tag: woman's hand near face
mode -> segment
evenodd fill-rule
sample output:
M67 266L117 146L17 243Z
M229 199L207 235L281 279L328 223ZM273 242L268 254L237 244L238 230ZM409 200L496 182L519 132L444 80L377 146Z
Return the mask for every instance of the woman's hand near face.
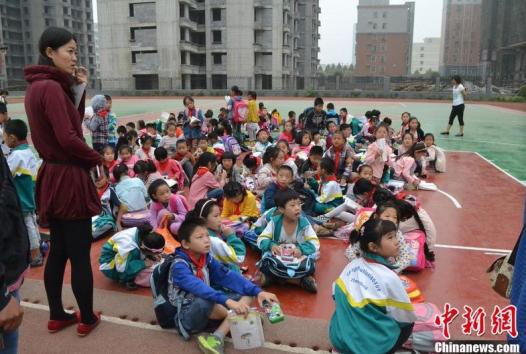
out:
M79 84L86 84L87 86L88 80L88 70L84 67L80 66L82 67L78 67L75 71L75 75L76 83Z

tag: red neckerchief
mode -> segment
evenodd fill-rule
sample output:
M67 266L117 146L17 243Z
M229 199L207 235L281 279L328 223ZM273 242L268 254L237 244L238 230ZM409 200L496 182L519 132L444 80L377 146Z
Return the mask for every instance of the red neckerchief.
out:
M118 161L114 160L110 162L104 160L102 164L110 170L118 163L116 162Z
M241 211L240 207L244 200L244 197L243 200L239 203L233 205L235 205L235 209L233 215L241 215Z
M183 155L178 152L176 152L174 156L174 159L178 161L182 161L180 160L184 159L185 155Z
M108 188L109 187L109 183L107 182L103 188L97 190L99 199L100 200L102 196Z
M104 109L100 111L96 114L99 116L103 118L106 118L109 112L108 110Z
M294 140L291 132L289 132L283 131L283 135L286 136L289 143L293 141Z
M206 167L199 167L197 171L197 175L200 177L201 177L208 172L209 172L209 169Z
M192 263L196 268L196 276L200 279L204 281L205 279L204 275L203 270L206 264L206 255L201 255L201 257L200 258L196 260L191 253L184 249L183 250L183 251L190 259Z
M143 152L147 155L148 158L149 154L149 153L151 149L151 147L147 150L143 147L140 148L144 151Z
M339 168L341 153L343 150L343 148L339 149L337 149L333 144L332 148L333 147L335 154L335 172L338 173L339 169Z
M290 157L290 155L286 154L284 157L284 161L287 161Z
M168 158L165 162L161 163L159 161L159 170L161 171L165 171L169 166L169 160Z

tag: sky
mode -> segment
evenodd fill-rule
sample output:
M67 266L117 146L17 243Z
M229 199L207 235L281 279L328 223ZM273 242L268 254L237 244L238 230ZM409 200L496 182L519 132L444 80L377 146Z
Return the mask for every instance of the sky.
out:
M358 0L318 0L321 8L320 21L321 21L320 32L321 38L319 43L320 47L320 56L321 64L328 64L337 63L348 64L352 62L353 41L354 39L353 27L357 20L357 10ZM424 37L440 37L441 32L442 10L443 0L413 0L415 4L414 35L413 42L422 42ZM390 0L390 4L403 4L407 0Z
M330 64L335 63L350 64L352 61L353 39L354 39L353 26L357 19L357 7L359 0L319 0L321 10L320 19L321 23L320 30L320 56L321 64ZM413 42L422 42L424 37L440 37L441 31L442 6L443 0L411 0L415 2L415 9L414 34ZM93 0L95 22L97 22L97 0ZM407 0L390 0L390 4L403 4Z

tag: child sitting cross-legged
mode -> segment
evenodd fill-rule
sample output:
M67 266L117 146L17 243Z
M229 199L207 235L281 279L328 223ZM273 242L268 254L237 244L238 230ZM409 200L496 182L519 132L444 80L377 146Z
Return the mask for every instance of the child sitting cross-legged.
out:
M321 182L320 183L317 200L314 210L315 214L324 214L343 203L343 196L340 185L337 181L335 174L335 167L334 162L329 158L325 157L321 159L318 170Z
M216 178L213 173L214 173L217 167L216 156L208 152L204 152L199 158L194 168L194 173L190 187L189 194L189 204L192 208L199 199L208 198L212 198L219 199L223 197L223 187L226 181L226 171L223 171L222 175Z
M148 194L152 202L150 206L150 224L155 229L161 225L163 218L167 217L169 219L168 223L170 232L175 236L188 211L188 207L185 198L181 195L172 193L168 184L164 179L157 179L151 183L148 189Z
M236 236L235 231L231 228L224 225L221 218L221 210L218 203L215 199L201 199L196 204L194 210L189 213L189 218L201 218L205 220L209 235L211 238L211 245L210 254L221 263L225 264L232 270L240 271L240 265L244 262L246 254L246 248L242 240Z
M259 305L263 307L263 302L278 302L277 297L273 294L263 291L239 273L230 270L216 260L209 254L211 249L211 241L205 221L201 218L187 218L180 227L177 238L183 247L176 250L174 260L171 267L171 279L169 293L173 295L175 303L182 303L176 315L175 325L181 335L189 340L191 334L203 332L209 325L211 321L223 321L213 333L199 335L197 339L200 349L205 353L224 353L224 339L230 331L229 323L227 319L229 309L240 315L247 315L254 297L257 297ZM215 288L222 288L226 291L215 290Z
M132 178L128 176L128 167L123 163L116 166L113 171L114 177L117 182L115 189L118 198L120 202L120 206L116 222L118 231L122 230L121 219L124 214L128 212L133 212L145 210L147 209L147 192L144 183L139 178L135 177Z
M149 279L153 266L161 261L161 255L164 249L165 241L161 235L153 232L149 229L133 227L119 232L112 236L102 247L99 259L99 268L106 277L124 284L130 290L136 289L138 285L145 287L149 287Z
M315 269L315 261L319 255L320 244L317 235L306 217L302 215L301 201L298 193L289 189L275 195L275 200L278 211L271 219L257 239L257 245L264 255L258 264L261 272L261 283L264 288L273 281L296 284L308 291L313 293L317 293L317 286L313 276Z
M232 181L224 185L224 196L225 198L221 215L222 218L227 218L233 221L239 220L242 218L253 219L257 219L260 214L257 207L256 198L251 192L246 190L240 183Z
M360 229L358 239L363 256L355 259L346 266L333 286L333 297L336 305L336 309L330 321L329 330L330 341L337 351L341 353L393 353L405 343L411 334L416 318L413 307L403 284L399 277L392 270L393 266L388 259L399 255L399 242L396 235L397 229L396 225L391 221L375 218L367 221Z

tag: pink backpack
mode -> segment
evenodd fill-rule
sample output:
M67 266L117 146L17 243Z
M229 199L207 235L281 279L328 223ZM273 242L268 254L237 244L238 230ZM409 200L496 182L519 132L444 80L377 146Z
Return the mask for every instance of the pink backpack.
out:
M435 318L440 315L440 312L436 305L429 303L418 303L413 305L415 313L417 318L414 324L413 332L407 342L403 346L404 348L418 350L416 351L431 352L435 352L435 342L445 341L442 331L442 327L435 324Z
M234 99L232 115L232 121L235 123L244 123L247 117L248 113L248 106L246 102L244 100L240 99L239 100L235 99Z
M426 261L424 251L425 237L425 233L419 230L414 230L404 234L405 240L409 246L411 257L410 265L405 269L408 271L418 272L423 270L426 265Z

